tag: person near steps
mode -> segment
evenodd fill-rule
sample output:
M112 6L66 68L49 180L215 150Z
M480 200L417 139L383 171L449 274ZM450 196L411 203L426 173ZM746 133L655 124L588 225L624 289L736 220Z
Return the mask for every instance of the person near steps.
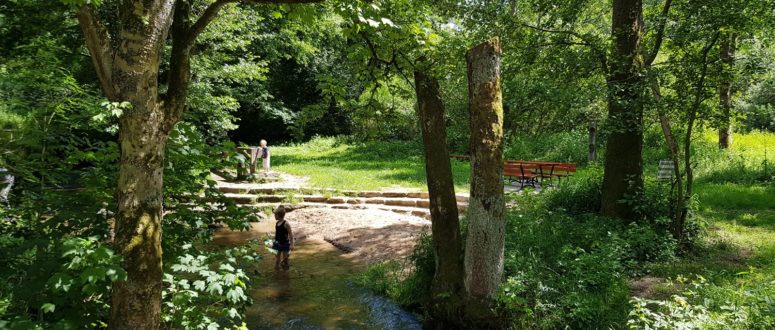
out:
M270 155L269 148L267 145L267 141L262 139L260 142L260 149L259 149L263 164L264 175L268 177L270 170Z
M291 227L288 222L284 220L286 212L283 206L280 206L273 212L276 220L275 229L275 237L273 247L277 251L275 269L280 269L281 265L284 270L289 270L289 258L290 250L293 249L293 235Z

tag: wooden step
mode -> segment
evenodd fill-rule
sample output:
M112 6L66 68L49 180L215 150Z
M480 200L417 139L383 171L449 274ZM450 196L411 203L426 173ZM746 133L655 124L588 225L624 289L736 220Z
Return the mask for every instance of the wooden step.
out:
M392 212L404 215L409 215L430 221L430 211L426 209L412 207L396 206L391 206L375 204L339 204L317 203L300 203L291 207L294 208L308 207L317 208L327 208L353 210L364 210L373 209ZM239 206L245 207L258 208L276 207L277 203L255 203L253 204L243 204Z

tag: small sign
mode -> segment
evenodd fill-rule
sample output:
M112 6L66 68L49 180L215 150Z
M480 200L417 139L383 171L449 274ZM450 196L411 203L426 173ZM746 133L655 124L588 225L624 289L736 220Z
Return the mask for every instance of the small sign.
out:
M657 176L658 180L662 180L664 181L673 179L673 177L675 166L674 162L671 160L660 160L659 165Z

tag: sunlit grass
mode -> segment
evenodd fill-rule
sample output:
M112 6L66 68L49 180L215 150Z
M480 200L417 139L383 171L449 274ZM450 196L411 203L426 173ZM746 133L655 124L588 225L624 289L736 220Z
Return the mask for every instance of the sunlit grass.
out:
M705 288L702 294L707 299L723 301L733 299L739 304L746 304L757 297L748 297L750 288L765 288L775 283L775 188L771 186L727 184L705 184L699 186L697 190L701 208L698 212L698 218L707 225L707 230L698 248L689 255L677 261L652 265L651 270L653 275L673 279L680 277L689 278L698 275L710 280L711 285Z
M748 209L752 211L759 210L775 209L775 186L771 185L747 185L728 183L723 184L701 184L697 186L695 192L702 208L714 210L735 209L739 209L743 210Z
M295 175L308 177L312 186L342 189L365 190L385 190L403 188L422 190L427 190L422 144L407 142L364 142L346 141L335 138L317 138L306 143L272 148L272 160L274 169ZM452 160L452 166L456 192L468 191L470 168L467 162Z

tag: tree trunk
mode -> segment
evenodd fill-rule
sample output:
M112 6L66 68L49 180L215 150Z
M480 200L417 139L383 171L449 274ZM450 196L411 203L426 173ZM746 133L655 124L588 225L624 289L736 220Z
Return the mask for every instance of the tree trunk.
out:
M588 131L588 161L593 162L597 160L597 152L596 148L597 142L596 143L597 135L597 123L595 120L591 120L589 124Z
M676 232L675 225L681 222L686 200L684 197L683 186L683 178L679 158L679 147L668 118L664 112L660 110L659 117L660 125L674 165L673 169L674 179L672 183L672 191L671 228L671 232L675 235ZM657 106L661 109L662 95L659 83L656 77L652 77L650 81L651 88L654 98L657 102Z
M416 93L419 108L423 141L427 181L430 198L430 209L432 221L432 234L435 263L435 272L432 287L434 316L438 321L454 322L459 319L459 304L463 286L462 238L460 233L459 218L447 142L446 127L444 117L445 110L441 97L438 80L427 72L417 70L414 74Z
M643 113L641 98L643 86L643 60L639 53L639 47L642 35L642 0L614 0L612 26L613 46L612 57L608 79L608 127L610 131L607 141L607 149L605 155L604 176L602 190L601 213L606 216L634 221L637 215L633 207L622 201L637 195L643 188L642 165L643 131L642 125Z
M483 324L492 324L491 307L502 278L505 234L503 170L503 113L500 80L500 59L501 51L498 38L494 38L471 49L467 55L470 123L471 131L470 141L472 174L468 215L468 229L465 254L465 275L464 282L467 296L466 316L469 320Z
M694 101L687 112L687 128L684 139L684 173L686 180L681 212L677 222L672 224L673 234L674 238L681 244L685 243L685 228L689 210L689 206L690 200L693 194L693 182L694 178L691 160L691 154L692 136L697 114L704 99L703 98L708 67L708 54L718 40L719 32L716 32L713 37L705 46L702 53L700 75L696 87Z
M736 38L735 34L731 33L722 38L720 46L720 58L724 68L721 82L719 88L719 97L721 112L721 116L718 130L719 138L718 142L721 149L728 149L732 144L732 128L731 121L733 86L733 80L734 60L736 45Z
M110 329L159 329L161 320L162 263L161 234L163 180L163 160L167 137L186 109L186 99L190 77L190 56L197 37L217 15L223 7L237 1L219 0L211 3L195 21L191 15L191 0L124 0L119 3L119 32L112 36L101 21L97 10L89 3L78 8L77 16L104 93L109 100L130 102L131 108L125 109L119 121L119 136L121 152L118 187L118 209L115 227L115 247L123 257L122 265L128 273L127 280L114 282L109 325ZM166 41L173 18L173 8L175 23L168 91L160 101L158 90L158 77L161 48ZM265 0L254 3L307 3L321 0Z
M166 117L158 99L158 74L160 59L160 50L166 38L172 17L173 0L158 0L130 3L132 8L122 8L120 40L113 60L112 79L118 100L130 102L131 108L124 111L119 121L119 139L121 154L117 195L118 199L115 246L124 259L122 265L128 274L127 280L114 282L109 326L113 329L159 329L161 320L162 263L161 236L163 169L163 160L168 131L161 129Z
M128 280L116 282L113 287L110 320L110 329L158 329L161 321L162 262L161 238L163 163L166 135L158 130L154 118L158 110L153 110L149 112L125 115L121 119L120 134L121 155L118 186L118 212L116 216L116 233L115 246L124 259L122 265L128 273Z

